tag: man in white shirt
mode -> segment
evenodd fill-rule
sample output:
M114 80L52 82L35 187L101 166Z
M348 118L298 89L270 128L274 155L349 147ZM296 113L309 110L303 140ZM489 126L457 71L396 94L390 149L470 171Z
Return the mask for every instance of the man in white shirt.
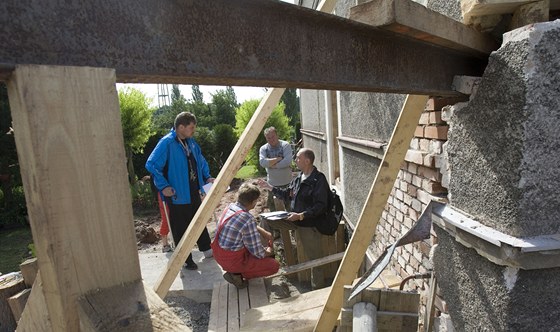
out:
M292 180L292 171L291 167L292 159L292 149L289 143L283 140L279 140L276 129L273 127L269 127L264 130L264 135L267 141L259 150L259 162L262 167L266 169L267 173L267 182L274 187L283 188L287 188ZM269 192L267 205L268 204L270 211L275 211L274 196L271 191ZM285 203L287 210L289 207L289 201Z

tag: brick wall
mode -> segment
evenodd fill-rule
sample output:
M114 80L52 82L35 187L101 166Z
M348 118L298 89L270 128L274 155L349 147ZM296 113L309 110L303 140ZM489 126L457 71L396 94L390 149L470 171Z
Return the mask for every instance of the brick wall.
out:
M376 236L372 246L376 255L380 255L385 247L393 243L401 236L407 232L418 219L429 202L434 198L445 202L447 198L447 189L442 186L442 176L436 165L440 165L438 159L442 157L442 147L447 139L448 125L442 120L441 111L444 106L466 100L462 98L430 98L421 116L398 176L378 226ZM429 256L432 245L438 242L433 231L430 239L397 248L390 267L394 272L404 278L415 274L428 272L431 267ZM429 287L429 279L412 279L407 282L405 289L416 289L421 295L421 312L423 316L427 298L425 294ZM447 311L445 303L440 297L435 300L437 310Z

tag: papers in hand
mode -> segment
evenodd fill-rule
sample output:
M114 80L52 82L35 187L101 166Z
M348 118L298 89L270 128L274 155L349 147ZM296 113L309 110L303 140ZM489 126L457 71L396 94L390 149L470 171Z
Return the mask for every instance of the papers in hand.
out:
M208 194L208 191L209 193L211 186L212 188L213 183L209 182L211 183L206 183L203 187L204 192L207 194ZM228 189L227 187L226 192L230 190L230 186L228 186Z
M273 220L271 221L277 220L281 220L286 218L289 216L289 212L283 211L275 211L273 212L269 212L260 214L260 216L268 220Z

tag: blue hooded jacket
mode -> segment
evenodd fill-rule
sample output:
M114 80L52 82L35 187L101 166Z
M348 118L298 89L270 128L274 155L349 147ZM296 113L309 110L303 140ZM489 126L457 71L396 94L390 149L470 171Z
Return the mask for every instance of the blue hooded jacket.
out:
M144 167L152 174L155 185L160 191L170 186L175 189L175 195L172 199L173 204L190 204L191 202L188 172L188 162L185 153L181 144L178 140L175 130L171 129L170 133L164 136L158 143L150 155ZM185 141L194 157L196 161L198 178L200 190L204 193L202 187L211 176L209 170L208 164L206 160L202 155L200 147L193 138L187 138ZM167 163L168 167L167 177L166 179L162 171Z

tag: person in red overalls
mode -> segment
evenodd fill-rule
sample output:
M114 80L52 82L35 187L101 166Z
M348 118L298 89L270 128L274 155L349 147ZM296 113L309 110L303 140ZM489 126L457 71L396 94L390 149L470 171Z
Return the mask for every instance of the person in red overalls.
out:
M245 183L239 188L237 202L231 204L226 208L217 224L217 229L215 237L211 245L215 259L225 272L223 276L225 280L239 288L247 287L247 279L268 276L277 272L280 264L273 258L274 254L272 245L264 246L262 242L272 243L272 234L257 225L255 218L249 211L255 207L260 196L260 191L256 185Z

